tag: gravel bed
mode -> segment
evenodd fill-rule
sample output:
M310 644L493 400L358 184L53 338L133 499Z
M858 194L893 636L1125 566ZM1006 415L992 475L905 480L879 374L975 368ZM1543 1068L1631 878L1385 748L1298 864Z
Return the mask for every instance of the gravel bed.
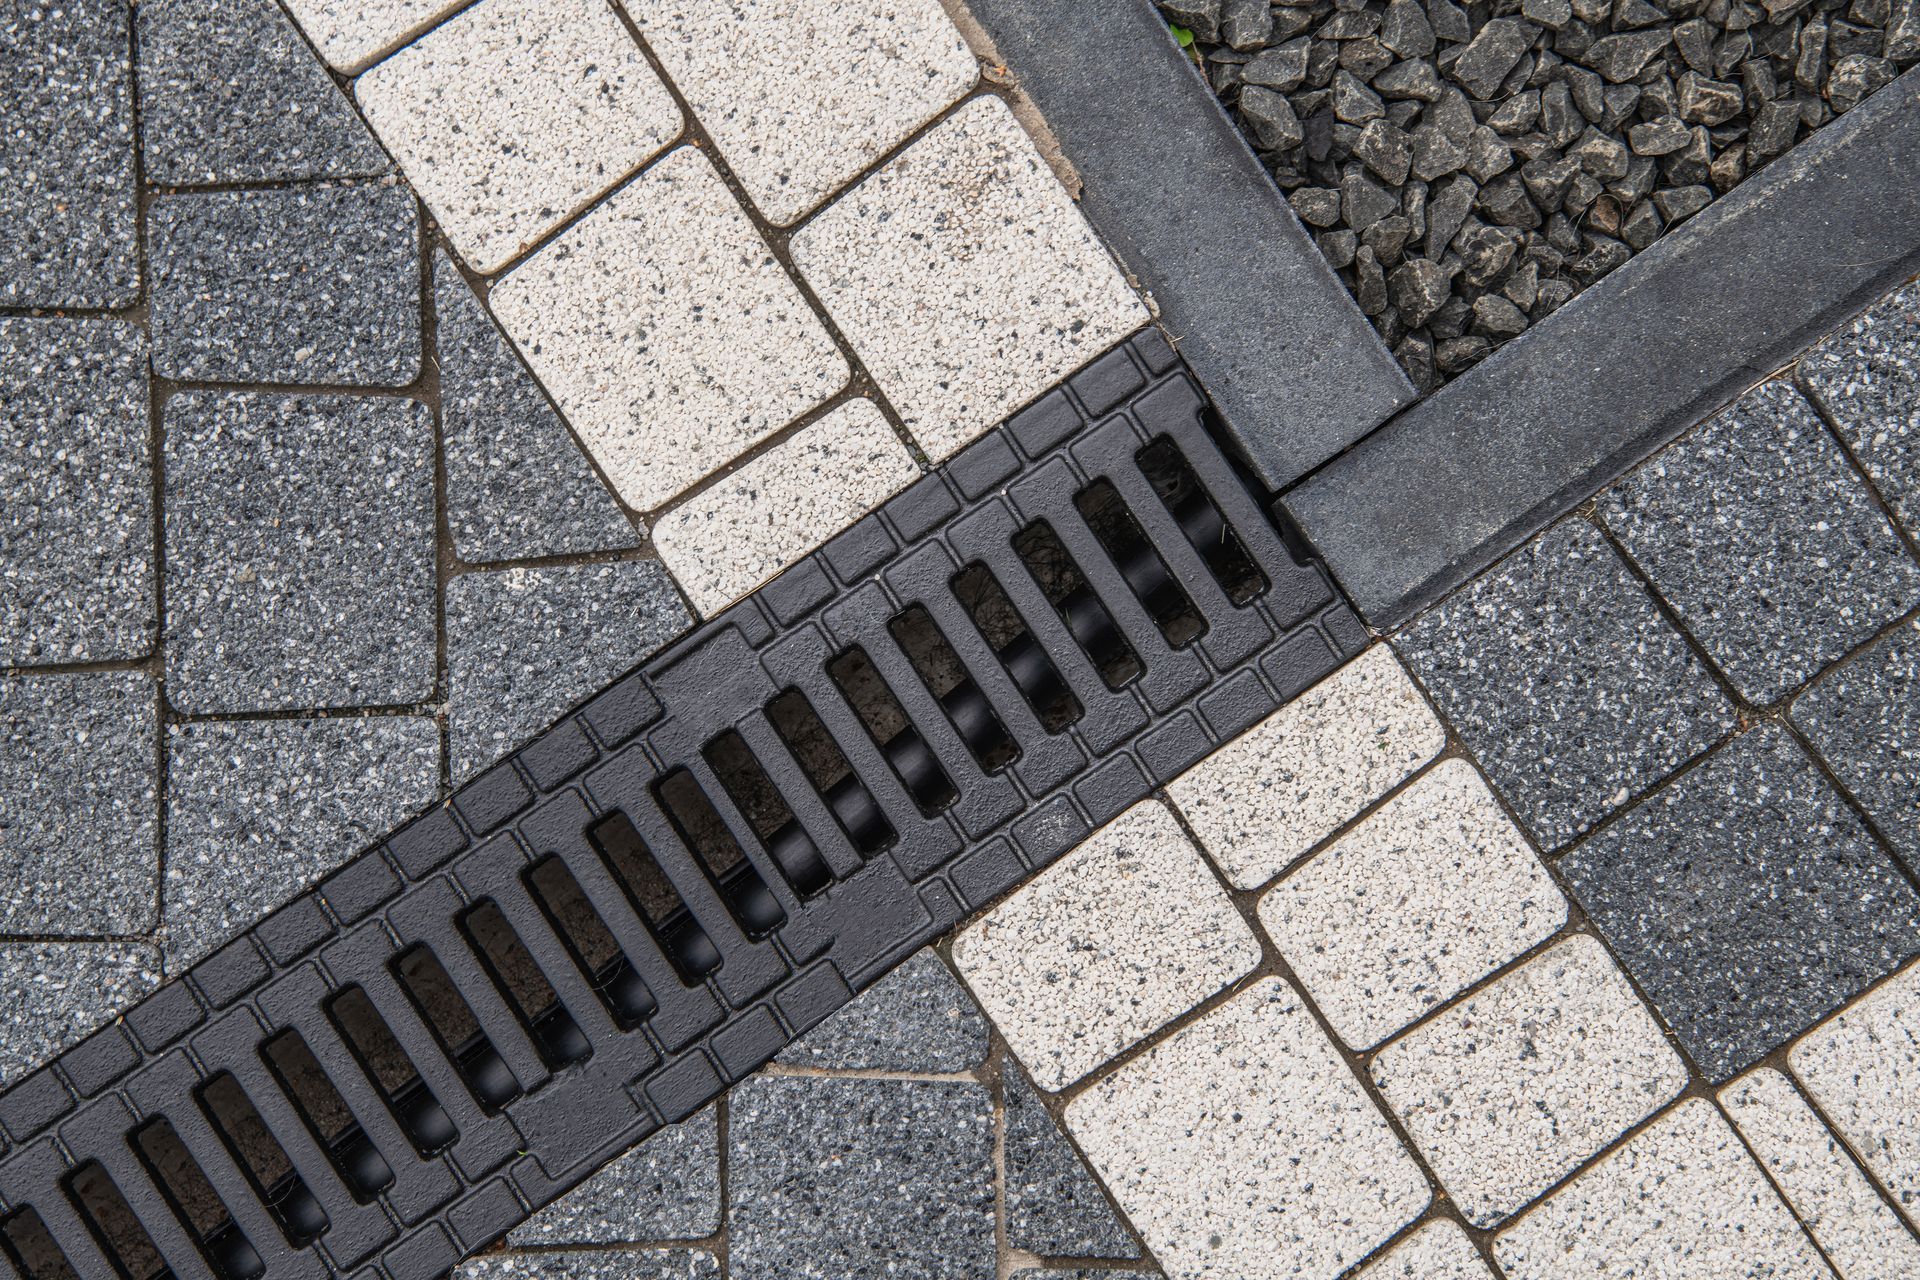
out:
M1421 390L1444 382L1550 313L1762 166L1920 61L1920 0L1590 0L1209 0L1161 0L1160 8L1357 301Z

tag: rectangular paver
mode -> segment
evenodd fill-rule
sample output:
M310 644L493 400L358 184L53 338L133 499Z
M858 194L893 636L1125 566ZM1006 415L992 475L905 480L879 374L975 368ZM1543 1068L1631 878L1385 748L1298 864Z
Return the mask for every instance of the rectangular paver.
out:
M1067 1126L1173 1280L1331 1280L1361 1260L1422 1211L1431 1197L1426 1180L1290 986L1268 977L1073 1099L1066 1111Z
M665 1250L502 1252L487 1253L461 1264L456 1274L463 1280L718 1280L722 1273L715 1255L702 1249L669 1249Z
M925 1073L958 1073L973 1070L983 1062L988 1050L988 1022L965 989L932 950L922 950L778 1054L775 1060L783 1065L832 1070L863 1070Z
M870 399L857 398L835 409L661 517L651 532L655 546L697 609L708 616L771 577L922 474L905 447Z
M1831 415L1840 433L1912 535L1920 537L1920 281L1892 292L1806 354L1796 367L1801 380Z
M1832 671L1796 702L1790 715L1841 781L1864 806L1869 816L1911 868L1920 869L1920 630L1911 625L1895 631L1852 662Z
M1459 1225L1442 1219L1425 1226L1358 1274L1357 1280L1492 1280L1492 1273Z
M66 1049L151 990L160 980L159 954L151 945L134 942L0 942L0 1088L12 1084L51 1055Z
M1375 1044L1558 931L1567 918L1567 904L1545 869L1469 763L1455 759L1442 762L1268 892L1260 901L1259 920L1338 1035L1357 1049Z
M491 293L492 309L625 501L642 510L655 508L833 394L849 377L847 363L703 153L684 146L666 156L510 273Z
M359 77L354 91L364 111L467 264L484 273L500 268L663 148L681 130L680 110L606 0L483 0Z
M938 461L1148 321L1148 314L1007 106L993 97L972 100L802 227L791 242L794 261L917 441Z
M460 6L463 0L287 0L288 9L327 62L335 69L350 75Z
M1200 762L1168 786L1169 795L1208 853L1234 886L1247 889L1266 883L1441 751L1446 732L1387 646L1381 644L1362 654L1247 732Z
M953 961L981 1004L1040 1086L1053 1091L1071 1083L1253 969L1261 954L1254 935L1165 806L1151 799L1127 811L960 935L953 944Z
M1375 1056L1370 1070L1376 1084L1471 1223L1489 1227L1510 1215L1676 1095L1686 1085L1686 1069L1598 941L1575 936L1398 1039Z
M508 1233L508 1246L529 1248L609 1245L703 1238L717 1232L722 1222L717 1112L711 1105L686 1120L659 1131Z

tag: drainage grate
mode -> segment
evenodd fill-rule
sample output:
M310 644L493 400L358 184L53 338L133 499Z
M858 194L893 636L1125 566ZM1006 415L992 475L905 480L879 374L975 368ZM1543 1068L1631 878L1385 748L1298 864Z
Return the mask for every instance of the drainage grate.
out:
M1356 651L1365 636L1317 566L1298 562L1205 432L1201 394L1156 334L1116 350L759 591L601 693L512 756L0 1098L0 1280L194 1280L337 1276L432 1280L656 1129L690 1115L909 955Z

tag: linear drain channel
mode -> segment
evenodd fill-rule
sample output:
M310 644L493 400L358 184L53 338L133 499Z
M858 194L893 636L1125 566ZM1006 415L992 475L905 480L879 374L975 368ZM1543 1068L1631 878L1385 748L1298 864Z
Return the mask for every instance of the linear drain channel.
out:
M0 1097L0 1280L230 1280L337 1275L432 1280L655 1130L687 1117L912 953L1358 650L1365 635L1318 567L1297 561L1206 433L1201 394L1152 332L1107 356L744 601L601 693L510 758Z

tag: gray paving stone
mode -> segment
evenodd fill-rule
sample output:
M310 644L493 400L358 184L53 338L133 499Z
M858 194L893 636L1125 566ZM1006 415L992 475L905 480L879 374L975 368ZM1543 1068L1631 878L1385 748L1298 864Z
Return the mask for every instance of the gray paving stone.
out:
M507 1234L509 1247L598 1245L701 1238L715 1233L721 1225L717 1117L710 1106L680 1124L663 1129Z
M1838 429L1912 535L1920 536L1920 281L1894 291L1804 356L1798 366L1800 376L1831 414Z
M991 1280L997 1274L992 1184L993 1115L988 1090L976 1083L762 1076L745 1081L730 1094L729 1169L730 1274L737 1280Z
M443 251L434 258L434 289L449 523L457 555L468 563L634 547L640 539L543 392Z
M10 1084L120 1012L158 984L161 969L156 949L144 943L52 943L0 943L0 1089Z
M988 1050L987 1022L972 998L931 950L923 950L775 1058L783 1064L828 1069L915 1072L964 1072L980 1065Z
M168 732L168 802L162 924L167 969L176 973L334 869L399 822L431 804L438 794L441 761L438 725L427 716L196 723L172 726Z
M1920 952L1920 897L1786 731L1769 724L1738 740L1563 860L1560 869L1592 919L1704 1072L1717 1081L1740 1070Z
M1920 570L1806 399L1787 383L1766 383L1656 457L1600 499L1603 518L1712 658L1747 699L1759 705L1776 701L1920 601Z
M157 708L152 679L142 672L0 678L0 933L38 935L129 934L149 929L155 919L159 869L157 842Z
M462 575L447 584L446 616L451 769L456 783L479 770L556 718L560 713L687 629L692 621L664 569L655 561L630 561L583 566L509 570Z
M154 369L166 378L199 381L400 386L412 381L420 369L419 229L415 199L404 186L380 184L162 196L148 212L149 251L153 274L151 330L155 336Z
M1920 634L1910 625L1892 634L1852 662L1830 673L1795 703L1791 716L1910 867L1920 870Z
M50 307L113 307L132 302L139 290L128 0L15 0L0 15L0 83L6 86L7 110L0 118L0 305Z
M137 9L142 154L146 181L166 185L374 176L393 166L322 65L271 0L142 0Z
M1527 545L1491 572L1414 622L1396 641L1400 651L1509 801L1547 848L1558 847L1705 748L1733 726L1732 711L1706 672L1595 528L1572 520Z
M456 1273L463 1280L711 1280L722 1275L715 1256L702 1250L673 1249L669 1250L604 1250L486 1254L461 1264Z
M1008 1246L1042 1256L1126 1259L1139 1259L1141 1251L1111 1206L1099 1184L1040 1101L1038 1093L1018 1069L1009 1063L1003 1075L1006 1237Z
M189 391L173 397L164 408L167 693L173 707L193 713L410 703L432 694L435 673L433 441L429 410L413 400Z
M156 632L145 338L138 329L116 321L0 320L0 403L4 403L7 428L0 436L0 666L62 663L136 657L151 651Z

